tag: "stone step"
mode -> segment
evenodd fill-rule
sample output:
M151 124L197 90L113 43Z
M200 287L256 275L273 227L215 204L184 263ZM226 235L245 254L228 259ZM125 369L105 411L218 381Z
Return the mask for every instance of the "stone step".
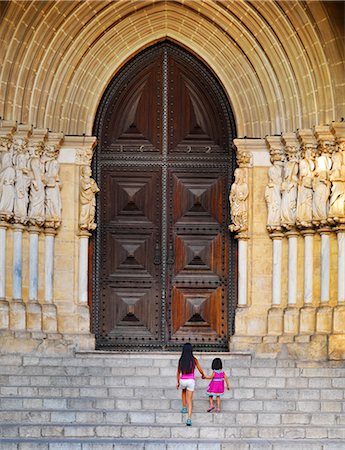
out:
M236 439L309 439L340 439L344 443L345 436L344 429L337 427L326 427L321 429L317 426L310 426L306 428L302 426L276 425L272 426L234 425L227 426L214 424L205 425L193 420L193 426L187 427L183 422L170 425L141 423L129 424L105 424L83 423L78 424L70 423L34 423L26 424L16 423L2 424L0 428L0 438L12 439L19 438L59 438L63 437L76 438L104 438L163 439L182 439L186 440L193 439L213 440Z
M179 413L179 410L158 410L154 409L136 410L129 411L117 409L99 410L82 408L84 409L38 409L4 410L0 411L0 423L5 424L13 423L24 424L33 423L37 421L47 424L54 423L72 423L115 424L136 423L159 424L184 423L187 415ZM325 413L317 413L293 412L287 413L262 411L258 412L229 412L224 410L220 413L207 413L204 408L201 412L194 408L193 419L197 424L233 425L231 424L264 426L269 425L284 425L289 426L302 425L309 425L323 427L325 428L330 426L339 427L345 430L344 423L344 415Z
M83 396L73 390L59 396L52 396L50 391L46 392L41 392L41 395L21 396L18 398L14 396L4 397L0 397L0 409L7 410L26 408L35 409L64 409L69 408L76 409L81 408L92 409L114 409L121 408L126 405L127 409L140 408L171 409L179 409L180 400L175 391L163 394L149 395L154 393L147 393L141 396L139 391L132 395L131 393L123 390L114 394L116 395L102 397L89 395ZM281 408L281 411L296 411L312 412L316 409L322 412L345 412L345 402L343 398L334 399L333 391L327 392L327 397L325 392L321 391L322 400L307 400L304 398L298 401L292 401L287 399L287 394L276 399L267 397L267 400L248 399L244 398L239 400L229 399L227 397L222 400L222 409L229 411L235 411L270 410L276 407ZM208 404L207 398L200 393L194 397L193 402L194 408L206 409ZM282 406L282 401L285 401L285 406ZM340 394L344 397L344 390ZM316 394L320 397L320 391ZM92 394L96 395L97 391ZM302 395L301 391L298 395Z
M131 397L115 398L82 397L76 396L72 398L60 397L36 397L32 398L28 397L20 398L6 397L0 398L0 423L1 421L1 414L7 411L11 411L29 409L33 411L44 410L76 410L80 409L109 411L114 410L147 410L154 409L158 411L164 411L175 412L180 410L181 402L179 398L172 399L162 398L135 398ZM228 401L223 399L221 407L223 412L242 413L250 412L255 413L272 413L297 414L301 413L310 414L315 413L327 415L338 415L345 418L345 404L344 400L334 401L316 401L310 400L296 401L268 400L257 400L253 399L240 401ZM199 412L205 412L208 407L208 400L196 398L193 401L193 410Z
M326 440L284 439L273 439L267 440L251 439L213 440L192 439L194 441L188 441L180 439L169 439L169 441L162 439L129 439L117 438L115 441L111 438L81 438L77 439L73 438L41 438L37 439L12 439L0 440L0 450L344 450L343 444L335 440Z

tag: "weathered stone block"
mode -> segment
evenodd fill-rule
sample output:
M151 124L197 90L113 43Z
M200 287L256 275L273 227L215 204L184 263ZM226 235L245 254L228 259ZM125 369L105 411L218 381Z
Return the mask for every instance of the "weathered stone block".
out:
M298 334L299 330L299 310L297 307L289 306L284 311L284 333L286 334L290 334L294 335Z
M333 320L333 310L331 307L324 305L326 306L321 306L317 309L316 316L316 332L318 333L322 333L329 334L332 332Z
M314 307L310 306L306 306L300 309L300 333L303 334L308 334L306 335L312 334L315 332L316 322L316 310Z

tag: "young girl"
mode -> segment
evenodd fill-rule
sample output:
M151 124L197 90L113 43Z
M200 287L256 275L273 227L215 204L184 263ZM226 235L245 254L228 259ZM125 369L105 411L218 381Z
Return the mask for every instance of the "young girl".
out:
M209 385L207 390L207 394L209 397L209 408L206 412L211 412L215 409L214 402L214 397L216 397L217 413L221 412L220 411L220 401L221 397L224 393L224 380L228 390L230 390L230 386L228 378L225 373L222 369L222 362L220 358L215 358L212 363L212 368L213 372L211 376L204 378L212 380Z
M194 356L192 346L190 343L185 343L183 347L181 356L179 360L177 372L177 381L176 390L181 386L182 390L182 406L181 413L188 413L188 417L186 423L187 427L192 425L191 415L192 417L192 402L193 394L195 387L195 374L194 376L195 367L197 368L203 378L205 378L204 372L202 370L197 360Z

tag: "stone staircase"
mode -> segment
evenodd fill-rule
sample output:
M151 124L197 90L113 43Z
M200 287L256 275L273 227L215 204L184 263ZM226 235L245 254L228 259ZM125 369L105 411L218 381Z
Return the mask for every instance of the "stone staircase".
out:
M345 449L345 363L304 363L281 359L254 359L248 354L219 354L229 376L232 388L222 400L222 413L206 413L208 402L205 393L208 381L199 379L194 399L193 427L185 427L185 417L180 412L180 392L175 389L178 353L126 353L87 352L74 355L50 357L44 356L0 355L0 450L90 450L131 449L236 450L273 449L326 450ZM196 354L205 372L211 373L210 366L215 353Z

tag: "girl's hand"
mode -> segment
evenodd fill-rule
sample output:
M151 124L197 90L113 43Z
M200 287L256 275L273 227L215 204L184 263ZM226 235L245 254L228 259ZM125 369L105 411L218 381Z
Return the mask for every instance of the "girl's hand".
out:
M230 387L231 386L227 385L227 390L230 390Z
M181 382L177 382L176 387L176 389L179 389L180 383Z

